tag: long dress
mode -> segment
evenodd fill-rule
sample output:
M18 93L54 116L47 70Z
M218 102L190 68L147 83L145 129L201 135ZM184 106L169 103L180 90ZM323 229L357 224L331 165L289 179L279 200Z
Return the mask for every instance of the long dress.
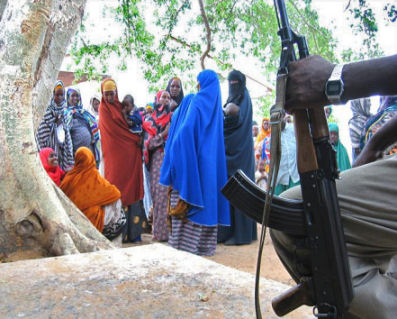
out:
M117 92L113 103L111 104L105 100L103 93L104 85L107 81L114 81L111 79L106 79L101 83L102 98L99 110L99 127L101 134L102 149L104 164L104 176L111 183L117 186L121 193L121 198L127 217L127 227L125 228L124 241L133 241L137 239L144 230L146 223L146 217L140 202L143 197L143 183L141 139L140 136L131 132L121 112L122 108L118 98Z
M62 170L67 171L73 167L74 163L74 157L72 141L69 130L67 130L64 118L64 112L67 107L65 96L60 104L55 104L55 93L56 89L60 89L64 90L64 86L63 82L58 80L55 84L51 101L37 130L36 139L39 150L48 147L53 149L58 156L59 164Z
M72 139L73 151L73 155L81 147L86 147L90 149L95 156L96 166L99 167L100 157L100 149L101 149L98 125L96 118L88 111L83 108L81 96L79 89L75 88L69 88L67 92L67 107L64 112L64 117L65 127ZM71 96L73 93L77 94L79 99L76 105L72 102Z
M167 188L159 183L160 177L160 171L163 160L164 154L163 150L158 149L151 155L150 168L150 174L151 190L153 206L153 239L160 241L167 241L169 236L167 221L168 216L167 213Z
M149 169L151 194L153 206L153 226L152 230L153 238L158 241L168 241L169 235L168 226L167 203L167 188L159 183L161 166L163 162L164 154L164 143L167 139L158 140L160 134L165 132L171 120L171 113L169 105L162 105L156 104L154 112L146 117L143 124L143 128L145 132L144 149L144 155L145 163ZM163 92L162 90L157 93L157 100L159 100Z
M215 72L210 70L204 70L198 76L198 81L200 85L200 91L195 95L186 96L173 116L168 139L165 150L165 156L161 172L160 182L178 192L178 200L182 200L191 205L184 220L172 218L172 231L169 242L172 247L200 255L214 255L216 247L217 225L230 225L229 204L220 192L227 179L227 175L223 131L223 121L219 81Z
M255 164L252 131L252 106L249 93L245 86L245 77L240 71L232 71L229 76L229 81L234 80L229 86L229 97L227 103L234 103L240 107L239 114L234 116L226 116L224 122L224 132L227 169L228 177L232 176L239 168L253 181L255 181ZM218 234L218 242L224 242L228 245L235 245L248 244L257 239L257 226L255 221L248 217L232 206L230 206L231 227L219 227Z

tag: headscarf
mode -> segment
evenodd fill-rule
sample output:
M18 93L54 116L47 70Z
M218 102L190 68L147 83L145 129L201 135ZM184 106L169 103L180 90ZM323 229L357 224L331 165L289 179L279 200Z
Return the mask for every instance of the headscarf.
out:
M246 79L245 75L240 72L241 71L234 70L229 73L228 77L229 85L229 95L226 104L231 103L233 103L237 105L240 105L241 101L244 99L244 95L246 91Z
M80 90L77 88L69 88L67 92L67 107L64 112L64 117L67 130L71 131L73 116L78 115L82 117L87 123L90 128L91 134L94 139L94 143L95 157L98 168L100 160L100 150L101 148L99 131L98 124L95 117L89 112L83 108ZM75 92L79 98L77 105L72 105L71 100L71 96Z
M332 147L335 149L336 153L337 164L340 171L343 171L351 168L351 164L345 147L341 143L339 137L337 143ZM331 132L335 132L339 134L339 128L337 124L335 123L329 123L329 131Z
M215 72L211 70L204 70L198 76L198 81L201 87L198 93L192 97L182 101L177 119L172 121L170 130L172 134L172 140L168 140L167 148L163 165L161 171L160 183L164 185L171 185L173 189L177 190L181 199L193 206L188 213L187 218L198 225L213 226L219 224L230 225L229 204L220 191L227 179L226 164L223 131L223 116L219 81Z
M234 70L228 75L229 85L229 96L226 103L236 103L240 108L239 114L236 116L226 116L224 123L224 132L226 156L227 168L228 176L232 176L238 169L242 169L247 176L254 181L255 167L254 150L253 146L252 129L252 105L250 96L245 83L246 83L245 76L239 71ZM228 121L230 117L238 119L235 121Z
M156 103L154 112L151 115L154 120L156 125L160 130L160 131L163 130L170 121L172 115L170 109L169 105L165 105L159 104L159 101L162 95L165 91L166 90L162 90L157 93L156 97L158 102Z
M59 163L61 168L66 171L71 169L74 163L73 148L72 142L69 130L65 130L66 126L64 119L64 111L67 106L65 96L59 105L55 103L55 96L56 90L62 89L65 91L64 85L62 81L59 80L55 83L52 97L50 103L40 124L37 133L36 138L39 150L46 147L52 148L58 156ZM59 142L57 128L58 128L57 121L61 121L63 125L63 136L64 134L63 142Z
M93 103L95 99L99 101L100 103L101 99L100 96L97 94L95 94L91 97L90 102L90 106L92 114L96 117L98 117L99 113L99 109L97 113L93 107Z
M122 114L122 106L119 100L116 87L115 96L115 100L113 104L108 103L105 99L103 93L104 85L109 81L115 82L108 78L101 83L102 98L99 110L99 126L101 133L101 140L105 172L105 178L111 183L117 186L121 193L123 205L126 206L133 204L143 198L142 152L140 145L140 136L131 132Z
M54 182L57 186L60 186L61 182L61 180L65 174L65 173L59 166L55 167L49 165L48 162L48 156L55 151L51 148L48 147L46 148L41 149L39 153L40 159L45 170L49 176Z
M263 140L266 138L270 138L271 130L269 125L267 130L264 130L263 125L264 122L267 121L270 123L270 119L266 117L262 119L262 121L260 131L257 137L255 144L255 150L258 151L259 146L263 144ZM260 157L256 158L259 159L259 158ZM259 153L260 155L260 152Z
M352 148L355 149L360 147L360 141L363 131L365 124L371 115L370 111L371 105L370 99L366 98L351 100L351 110L353 115L349 122L349 131L351 140Z
M160 105L159 102L161 96L165 90L160 90L156 95L157 102L154 107L154 111L146 116L142 125L145 132L144 137L144 144L143 149L144 161L146 165L149 165L150 159L150 155L149 146L150 140L165 130L168 124L170 123L172 114L168 105ZM161 150L164 148L160 147L155 150ZM166 136L164 142L167 138Z
M181 102L184 97L183 89L182 87L182 83L179 77L173 77L173 78L169 80L166 90L167 91L169 92L171 97L177 104L179 106ZM174 97L171 96L171 90L170 92L171 84L173 80L177 80L179 81L181 86L181 90L178 96L174 98ZM157 100L158 102L158 99Z
M95 158L90 149L86 147L81 147L76 151L75 160L75 165L73 169L67 173L60 186L63 191L70 199L86 216L101 233L103 231L104 223L104 213L103 206L113 203L122 197L117 187L109 183L106 179L101 176L96 168Z
M167 142L165 146L165 155L163 161L161 170L162 182L166 185L171 185L172 183L171 178L172 180L171 173L171 166L173 162L173 156L179 156L172 151L169 150L173 149L174 136L179 130L185 118L191 102L195 94L189 94L185 96L180 105L173 114L171 124L169 131Z

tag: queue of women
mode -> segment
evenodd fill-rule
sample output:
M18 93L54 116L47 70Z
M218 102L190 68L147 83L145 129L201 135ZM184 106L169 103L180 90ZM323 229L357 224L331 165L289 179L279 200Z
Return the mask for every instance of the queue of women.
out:
M233 70L229 75L229 94L226 105L222 107L220 86L217 74L211 70L204 70L198 76L198 92L184 96L181 79L174 77L169 82L167 88L158 92L153 103L148 103L147 108L136 108L132 95L128 95L120 102L116 82L109 78L100 83L102 96L92 96L90 112L83 108L79 90L74 88L66 89L61 81L56 81L52 98L36 134L42 164L50 177L103 235L112 240L122 237L123 242L140 242L142 232L148 231L147 217L152 223L152 234L155 241L168 242L172 247L200 255L214 255L217 242L223 242L228 245L250 244L256 237L256 223L228 204L221 191L227 180L237 169L241 169L253 180L255 172L254 145L252 135L252 105L243 74Z

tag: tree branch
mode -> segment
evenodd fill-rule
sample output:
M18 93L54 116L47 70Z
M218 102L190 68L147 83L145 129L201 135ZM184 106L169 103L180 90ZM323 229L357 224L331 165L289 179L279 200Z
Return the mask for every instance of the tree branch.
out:
M344 10L345 11L347 11L349 9L351 2L351 0L349 0Z
M268 84L263 83L249 75L245 74L246 78L247 78L266 88L267 92L271 92L275 89ZM191 49L193 49L192 45L181 39L176 37L171 34L167 35L167 37L176 42ZM221 61L217 58L208 53L206 56L211 59L222 65L225 65L228 64ZM233 67L230 63L232 70L233 68Z
M308 22L305 16L301 13L299 9L294 2L295 1L289 0L289 2L294 8L298 14L302 19L303 21L307 26L315 31L315 33L320 33L325 37L326 37L326 33L325 35L319 28L312 25Z
M208 55L210 51L211 47L211 30L210 28L208 19L206 14L204 5L203 0L198 0L200 7L201 14L205 25L206 31L207 47L200 59L202 69L205 69L204 59L205 61L205 59Z

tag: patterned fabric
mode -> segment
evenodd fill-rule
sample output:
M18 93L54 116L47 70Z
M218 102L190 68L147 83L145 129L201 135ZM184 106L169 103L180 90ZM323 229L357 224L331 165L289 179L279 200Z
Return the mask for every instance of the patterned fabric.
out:
M100 150L101 150L100 139L98 124L95 117L90 113L86 110L83 107L81 99L81 95L79 89L75 89L69 88L67 92L67 107L64 111L64 121L66 126L66 130L70 132L72 127L73 117L77 115L82 116L85 120L90 128L94 143L93 142L97 167L99 167L100 157L101 157ZM72 93L77 93L79 97L79 100L76 106L72 105L70 100Z
M183 220L175 218L172 218L172 232L168 242L171 247L198 255L209 256L214 255L216 250L217 236L217 226L205 226L196 224L190 221Z
M70 134L70 131L65 129L66 126L64 122L64 110L67 106L65 98L58 106L55 102L55 89L65 88L62 81L57 81L54 87L53 96L37 131L36 138L39 151L43 148L48 147L53 149L58 156L59 164L61 168L65 171L72 169L74 164L74 157L72 141Z
M370 110L371 106L370 99L366 98L361 99L351 100L351 109L353 116L348 122L352 148L355 149L360 147L360 139L366 122L371 115Z
M371 117L366 123L364 128L364 132L361 138L360 148L363 149L366 144L379 129L387 122L394 117L397 113L397 95L394 100L389 98L385 99L385 100L377 114ZM397 145L392 145L383 153L388 155L397 153Z
M268 174L269 170L270 164L270 136L269 136L265 138L264 139L260 144L259 148L260 152L260 158L264 160L265 162L265 170Z
M255 146L255 148L257 148L260 142L261 143L266 137L270 137L271 132L270 128L270 124L269 126L269 129L265 130L264 131L263 123L267 121L268 122L270 122L270 119L268 118L263 118L262 122L261 129L256 139ZM256 158L259 159L259 158L260 157Z
M155 150L149 150L149 145L150 141L164 131L167 127L170 122L172 114L168 105L160 105L156 104L155 109L153 113L146 116L142 125L145 132L144 137L144 143L143 150L144 160L146 165L150 165L150 159L151 153ZM157 149L163 150L164 143L162 144ZM162 90L158 93L163 92ZM164 142L165 142L166 138L165 137Z
M134 242L139 241L142 233L146 230L148 225L146 216L140 201L137 202L126 207L124 209L126 215L127 221L126 227L124 228L123 237L123 243L130 242Z
M151 188L151 192L153 204L153 238L160 241L167 241L169 234L167 223L167 203L168 198L167 187L162 185L159 183L160 175L160 170L163 160L164 156L164 152L157 150L153 153L150 168Z
M104 222L104 226L102 234L110 240L112 240L122 233L123 229L126 224L126 217L122 208L121 200L119 200L103 207L105 214Z

